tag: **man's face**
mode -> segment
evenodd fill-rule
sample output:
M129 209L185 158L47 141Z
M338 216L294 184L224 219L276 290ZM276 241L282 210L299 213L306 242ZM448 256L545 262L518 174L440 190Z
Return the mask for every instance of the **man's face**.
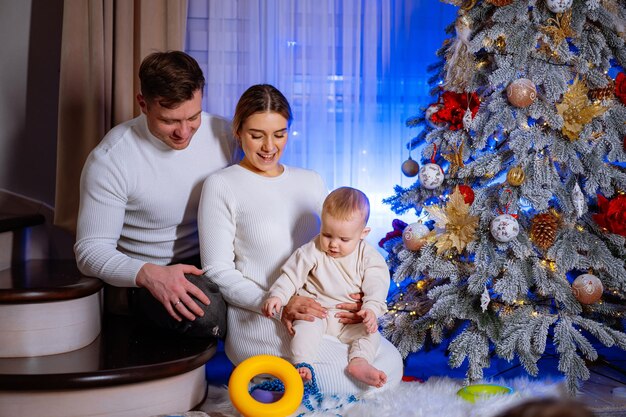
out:
M200 90L197 90L191 99L183 102L174 108L168 108L161 106L157 100L147 101L140 93L137 97L137 99L142 111L146 116L148 128L153 135L174 150L181 150L186 148L189 144L193 136L200 126L201 122L201 110L202 94Z

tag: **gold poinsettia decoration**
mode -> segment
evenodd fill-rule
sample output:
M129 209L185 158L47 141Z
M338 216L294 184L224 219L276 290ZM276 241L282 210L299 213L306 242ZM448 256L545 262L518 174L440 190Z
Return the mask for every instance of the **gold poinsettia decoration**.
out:
M603 114L608 109L599 103L592 103L588 98L588 89L585 84L576 78L574 82L565 93L561 103L556 104L557 111L562 116L564 123L561 130L564 136L571 141L577 140L584 126L594 118Z
M479 219L478 216L473 216L469 215L469 211L470 205L466 203L458 187L456 187L445 207L435 206L424 207L430 216L436 223L436 227L444 232L436 237L437 254L441 254L454 248L460 253L474 238Z
M556 18L549 18L546 25L541 27L540 30L549 35L552 39L556 49L562 41L569 37L573 37L577 34L572 30L571 25L572 12L571 9L566 12L561 14L557 14Z
M449 175L453 176L456 174L460 168L464 167L463 154L464 142L461 142L460 145L450 145L447 152L442 153L442 157L450 163Z

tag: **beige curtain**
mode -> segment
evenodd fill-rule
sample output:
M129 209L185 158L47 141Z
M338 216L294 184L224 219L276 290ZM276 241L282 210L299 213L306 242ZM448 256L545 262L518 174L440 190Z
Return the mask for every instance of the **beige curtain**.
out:
M64 9L60 76L55 211L55 225L75 233L79 201L79 179L85 159L110 128L139 114L135 98L140 89L137 74L141 60L150 52L183 48L187 14L187 0L65 0Z

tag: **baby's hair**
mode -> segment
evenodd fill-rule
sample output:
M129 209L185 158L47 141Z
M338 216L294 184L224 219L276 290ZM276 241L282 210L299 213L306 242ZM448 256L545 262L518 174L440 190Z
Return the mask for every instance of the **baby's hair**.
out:
M574 400L570 400L553 398L545 398L539 399L529 400L502 412L498 417L593 417L596 415L582 403Z
M360 214L363 220L364 225L367 224L370 213L370 205L367 196L360 190L350 187L341 187L332 191L326 198L323 204L322 212L340 220L349 220L355 217L355 213Z

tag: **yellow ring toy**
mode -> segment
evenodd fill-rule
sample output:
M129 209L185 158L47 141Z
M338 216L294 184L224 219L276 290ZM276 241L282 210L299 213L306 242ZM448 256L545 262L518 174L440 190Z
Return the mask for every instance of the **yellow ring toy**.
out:
M458 390L456 394L468 402L473 403L477 400L486 398L495 395L510 394L514 391L510 387L492 384L476 384L472 385L469 385L465 387Z
M298 372L292 364L281 358L270 355L256 355L245 360L233 370L228 382L230 400L237 410L246 417L282 417L287 416L295 412L301 403L304 392L304 385ZM273 403L262 403L257 401L250 395L248 388L251 378L261 374L271 374L283 382L285 389L283 396L277 401Z

